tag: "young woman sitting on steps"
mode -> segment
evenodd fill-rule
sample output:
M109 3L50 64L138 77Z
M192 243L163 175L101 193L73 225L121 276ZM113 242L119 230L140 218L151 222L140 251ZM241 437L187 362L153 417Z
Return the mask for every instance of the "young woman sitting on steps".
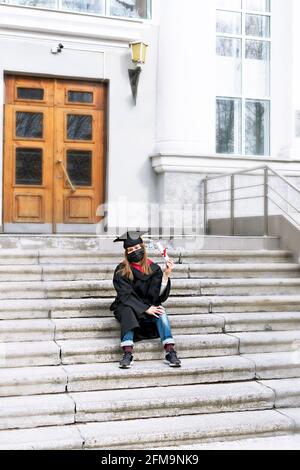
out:
M146 248L140 235L141 232L127 233L113 241L123 241L124 252L124 261L116 266L114 273L113 282L117 295L110 307L121 326L121 346L123 350L123 356L119 364L120 368L129 369L133 362L133 348L135 342L147 339L160 338L166 353L165 360L170 367L180 367L181 363L174 348L175 342L172 335L170 323L165 308L161 305L169 297L171 286L170 276L174 268L174 261L170 259L163 272L159 265L148 258Z

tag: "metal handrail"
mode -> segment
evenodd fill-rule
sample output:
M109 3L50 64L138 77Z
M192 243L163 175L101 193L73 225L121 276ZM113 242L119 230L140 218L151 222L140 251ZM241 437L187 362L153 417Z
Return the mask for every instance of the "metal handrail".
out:
M223 178L235 176L251 173L256 171L268 169L266 170L270 171L281 179L300 194L300 189L298 188L285 177L282 175L277 171L270 166L268 165L262 165L264 166L260 166L231 173L223 173L223 174L212 177L207 177L206 176L205 181L210 181Z
M240 175L250 172L261 170L267 168L271 168L267 166L269 165L263 165L256 167L239 171L238 172L228 173L223 173L223 174L211 177L206 177L205 180L208 181L219 179L226 177L228 177Z
M248 189L256 188L262 186L261 182L260 184L246 186L240 187L235 187L235 190ZM216 191L210 191L206 194L208 195L212 194L216 194L227 191L230 191L230 188L226 189L224 189Z
M223 173L223 174L211 177L207 177L203 180L204 190L204 222L205 232L208 233L208 205L218 203L230 202L230 208L231 230L233 236L235 233L235 202L239 200L257 199L263 197L264 199L264 231L266 236L269 235L269 203L270 201L277 206L277 207L300 227L300 223L292 217L290 213L277 204L273 200L268 192L273 191L279 195L286 203L294 209L296 213L300 214L300 210L270 186L269 181L270 173L277 177L300 195L300 190L284 176L267 164L259 166L231 173ZM237 176L244 175L255 176L253 172L264 171L264 181L263 183L251 186L244 186L236 187L235 184L235 177ZM254 197L236 198L236 192L240 190L252 187L259 187L264 186L264 195ZM230 187L226 189L215 191L208 191L208 183L223 178L230 178ZM230 199L223 199L216 201L209 201L207 197L211 194L216 194L222 192L230 192Z
M299 212L299 209L296 207L290 202L282 195L277 191L269 185L269 189L276 194L286 203L290 206L297 212Z

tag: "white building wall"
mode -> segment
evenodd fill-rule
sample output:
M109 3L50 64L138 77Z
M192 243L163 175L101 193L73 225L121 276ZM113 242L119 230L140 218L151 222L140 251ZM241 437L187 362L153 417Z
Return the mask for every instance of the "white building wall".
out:
M271 151L269 156L220 155L216 153L215 134L216 118L215 114L216 86L216 0L204 1L190 0L184 3L179 0L164 0L160 5L160 29L158 79L157 142L152 159L152 165L158 175L161 201L201 202L201 183L206 175L233 172L267 163L288 176L300 177L300 154L294 153L293 124L295 97L292 87L293 80L299 84L295 62L296 49L299 43L299 30L296 26L300 17L299 0L272 0L271 77Z
M3 167L3 119L4 89L3 78L5 72L79 79L107 80L109 84L107 128L108 133L106 183L106 193L107 201L113 202L123 198L134 201L147 202L155 199L155 177L149 157L154 148L155 141L157 40L158 28L154 21L125 20L105 18L0 5L0 85L3 91L0 96L0 172ZM149 44L146 63L141 74L136 107L133 102L127 68L133 68L129 43L140 39ZM53 55L50 51L51 47L56 46L61 41L65 47L60 55ZM2 183L0 183L0 194L2 199ZM1 172L0 181L4 179ZM2 219L2 204L0 220Z
M300 2L296 0L291 0L291 22L289 27L290 35L292 39L290 51L292 67L292 79L289 85L292 101L291 118L289 122L290 128L290 136L291 142L289 150L289 155L296 158L300 158L300 134L296 136L296 112L299 116L298 119L300 119L300 89L299 85L300 81L300 59L299 55L300 33L299 23L300 15Z
M296 158L299 156L290 151L292 146L293 132L293 113L294 101L292 88L293 76L293 65L295 57L293 47L293 32L292 28L294 13L294 0L272 0L271 35L271 129L271 157L282 157L285 159Z
M182 0L164 0L160 5L160 28L158 80L157 137L156 152L166 155L191 155L196 156L215 155L215 109L216 87L216 16L216 2L212 0L208 2L203 0L190 0L183 5ZM300 37L299 23L300 13L299 0L272 0L271 69L271 159L286 157L286 149L292 145L293 99L298 101L300 108L300 96L292 96L293 62L298 54L296 50ZM296 71L295 82L299 83L300 70ZM294 23L294 33L291 32Z
M5 72L73 78L107 80L109 84L107 130L108 134L106 184L106 198L111 203L123 198L139 203L158 202L200 202L201 182L206 175L234 171L267 162L288 176L300 177L300 139L294 139L295 109L300 109L300 60L298 56L300 7L299 0L272 0L271 117L271 158L221 155L215 153L216 42L215 0L153 0L154 15L151 21L102 18L91 16L0 5L0 85L3 91L0 96L0 173L3 166L3 109L4 99L3 76ZM147 61L140 79L137 106L133 104L127 70L131 66L129 42L141 39L148 43ZM66 48L60 56L50 54L50 48L62 41ZM143 217L135 223L145 222Z
M214 1L189 0L187 3L180 0L164 0L160 5L160 14L159 21L160 25L158 81L157 134L156 152L171 155L199 155L207 153L212 153L215 145L215 83L216 79L215 68L215 8Z

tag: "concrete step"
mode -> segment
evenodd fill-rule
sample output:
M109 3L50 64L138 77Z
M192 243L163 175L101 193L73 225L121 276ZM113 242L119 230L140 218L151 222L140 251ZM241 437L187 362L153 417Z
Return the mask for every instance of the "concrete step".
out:
M207 451L211 450L216 451L232 450L234 451L257 450L267 450L271 451L287 450L300 450L300 434L294 434L283 436L274 436L262 438L263 437L248 439L243 439L226 441L222 442L216 441L212 443L188 445L187 446L167 447L152 449L161 451L166 450L172 451L173 450L179 451L184 450L189 450L194 451L198 450Z
M86 318L78 319L57 319L49 320L45 319L29 320L2 320L0 323L0 341L5 342L22 341L40 341L70 339L99 338L119 338L120 334L120 326L115 318ZM194 315L169 316L173 333L179 335L221 333L224 327L224 321L220 316L200 314L202 315Z
M17 368L0 368L0 397L35 395L63 393L67 390L68 376L61 364L57 366L21 367Z
M77 423L102 422L185 415L272 409L275 402L275 394L269 387L255 382L242 382L227 384L176 386L126 390L115 390L65 394L19 397L0 398L0 429L31 428L38 426L47 426Z
M300 279L296 278L290 279L278 279L273 279L198 279L172 279L172 285L171 296L200 295L206 296L210 295L221 296L231 295L236 296L247 295L287 295L298 294L300 290ZM102 288L109 288L109 281L100 281ZM111 295L111 290L107 292Z
M219 279L215 280L177 279L172 279L171 283L172 285L170 296L210 296L208 295L221 296L230 295L234 296L265 295L291 295L300 293L300 278L292 279ZM115 296L116 292L113 286L112 280L107 281L105 280L93 281L86 280L82 281L46 281L0 282L0 299L32 299L37 298L41 299L70 298L102 298Z
M75 419L77 423L81 423L122 420L174 416L240 411L245 411L265 409L272 409L275 401L275 394L271 389L254 382L244 382L240 383L182 386L126 390L125 395L123 390L114 390L98 392L70 393L76 405L76 414Z
M119 251L119 248L112 242L115 238L115 232L110 236L107 233L103 234L28 234L0 234L0 249L61 249L84 250L93 250L98 249ZM174 248L190 248L194 246L204 249L223 249L221 248L232 249L242 248L251 249L277 249L280 244L279 238L274 236L226 236L202 235L197 237L193 236L184 238L172 239L171 244ZM152 240L158 240L157 235L148 233ZM147 241L147 236L143 238ZM167 236L163 240L168 240Z
M48 249L83 250L93 250L103 248L102 243L102 238L96 234L92 235L80 234L75 235L71 234L0 234L0 246L1 250L8 249L17 249L25 251L32 250ZM112 237L105 237L105 241L107 239L112 243Z
M292 420L294 424L294 431L295 433L299 433L300 431L300 408L283 408L279 410L282 414Z
M85 448L98 449L150 449L154 446L172 444L186 444L198 442L210 442L216 440L224 440L233 439L237 437L241 439L262 436L290 434L294 432L294 422L292 418L285 416L274 410L252 411L233 413L218 413L214 414L150 419L146 420L132 420L128 428L128 423L119 421L106 423L105 428L105 435L103 435L103 427L100 423L82 424L77 426L85 442Z
M201 295L220 295L218 296L231 295L237 296L244 295L287 295L298 294L300 291L300 279L223 279L221 280L201 280L197 281L191 280L173 280L173 295L184 295L184 293L197 295L200 290Z
M68 340L28 342L13 342L1 343L0 367L23 367L44 365L71 364L80 364L100 362L111 362L118 361L120 356L120 349L119 340L112 338L103 339ZM266 332L222 334L178 335L174 337L179 355L183 358L210 357L252 353L285 352L292 351L299 355L300 343L300 331L286 332ZM135 349L135 359L139 361L148 360L164 360L164 352L159 340L137 342Z
M34 449L38 450L46 449L50 450L59 449L103 449L107 450L118 449L150 449L156 447L193 444L216 441L224 441L274 435L292 435L295 431L295 420L298 410L289 410L289 415L284 415L275 410L264 410L227 413L219 413L203 415L142 419L130 420L130 427L126 421L115 421L103 423L93 423L64 426L54 426L35 429L0 431L0 449Z
M0 323L0 341L4 343L8 342L47 341L53 341L73 339L92 339L112 338L119 339L120 331L120 326L116 319L112 318L81 318L59 319L15 320L2 320ZM227 333L285 331L300 331L300 312L275 312L265 313L255 313L211 314L173 315L169 315L172 330L175 335L185 335Z
M60 353L60 349L54 341L39 341L37 342L20 342L0 343L0 367L6 368L13 367L24 367L48 365L56 365L61 364Z
M175 263L184 264L196 263L200 264L205 263L238 263L294 263L294 258L292 252L285 250L176 250L169 250L168 253ZM49 251L39 251L39 260L40 264L53 264L62 263L67 264L71 263L75 264L84 263L108 263L116 265L123 260L124 256L123 251L118 254L110 252L104 252L100 250L92 252L82 251L61 251L55 250ZM156 262L162 262L162 257L158 254L150 250L148 253L149 258Z
M100 250L63 250L57 249L47 250L13 249L4 249L0 251L0 265L41 264L41 265L56 264L112 264L115 266L124 259L124 251L117 252ZM225 250L184 250L179 249L167 251L176 263L190 264L193 263L201 264L241 263L294 263L294 258L292 252L285 250L241 250L237 249ZM156 252L149 250L148 255L153 261L163 263L162 257Z
M13 264L11 265L0 265L0 282L7 281L42 281L42 267L37 264Z
M289 277L296 278L300 275L300 265L297 263L282 263L279 267L277 263L269 263L250 263L212 264L198 264L180 265L188 269L187 273L189 278L208 279L228 278L232 279L239 278L289 278ZM179 265L176 265L172 275L174 278L179 277L183 278L185 274L185 269L180 272Z
M224 320L224 332L228 333L241 332L268 331L287 331L300 330L300 312L249 312L247 313L225 313L219 314Z
M300 331L299 331L259 332L233 333L231 336L239 340L239 350L241 354L253 353L284 352L292 351L300 353Z
M94 363L97 362L111 362L118 361L120 357L120 347L119 340L110 338L103 339L70 340L50 341L26 342L13 342L1 343L0 358L0 367L24 367L46 365ZM238 339L222 334L212 334L210 335L180 335L174 337L179 351L182 358L207 357L238 354ZM151 341L137 343L135 349L136 360L145 360L164 359L164 351L159 339Z
M260 383L265 386L272 390L275 394L275 407L280 409L281 408L300 408L300 378L295 379L266 380L261 381Z
M252 362L239 356L224 356L218 357L184 359L184 367L173 369L161 361L136 361L133 367L125 371L118 367L118 362L112 363L92 363L81 365L72 365L64 366L4 368L0 369L0 396L4 397L64 393L65 391L72 392L81 392L92 391L157 387L164 387L197 384L227 382L247 381L255 378L255 368Z
M164 304L169 313L176 314L181 314L188 311L189 314L194 313L207 313L207 311L211 313L222 313L269 312L274 312L278 311L283 312L289 312L300 311L300 295L273 295L275 296L257 295L247 296L205 296L183 297L170 297Z
M184 359L184 367L177 369L172 369L160 361L136 361L133 367L126 371L119 369L118 363L95 363L70 365L64 366L4 368L0 369L0 396L3 397L65 393L66 389L69 393L80 392L123 389L132 390L136 388L181 386L197 384L209 384L248 381L255 379L262 381L275 381L275 385L280 384L282 379L296 378L295 387L288 387L288 381L284 390L288 390L286 400L295 396L298 392L298 381L300 377L300 354L290 352L288 353L266 353L237 356L210 357L204 358ZM283 396L277 392L277 398L282 400ZM282 401L277 401L279 408ZM283 406L288 406L286 401Z
M100 319L54 319L53 321L55 325L55 340L66 339L93 338L98 338L111 337L119 339L120 333L120 324L113 318L104 318ZM169 316L170 321L174 335L188 335L222 333L224 326L224 320L218 316L201 314L202 315L189 315Z
M0 430L32 428L43 426L49 426L71 424L75 423L75 404L72 398L66 393L57 395L46 395L38 396L38 395L23 397L18 397L0 398Z
M300 295L290 295L262 296L253 295L249 296L234 296L202 296L170 297L164 304L168 314L173 315L210 314L228 313L283 312L295 312L300 311ZM36 319L61 318L87 318L112 317L112 312L108 309L115 298L61 299L3 299L0 303L0 320Z
M55 340L55 324L53 320L41 319L36 320L4 320L0 321L0 342L4 343L8 342L12 342L41 341L51 341Z
M0 431L0 450L79 450L83 449L83 439L77 426L73 424L74 425L54 426L41 428L41 427L12 430L4 430Z
M120 348L119 341L111 338L101 339L103 340L87 339L84 342L79 340L61 340L56 343L61 349L61 356L62 364L79 364L101 362L112 362L120 360ZM238 339L225 334L212 334L210 335L197 335L183 336L185 335L174 336L176 347L181 358L211 357L216 356L222 356L238 354ZM151 341L144 341L140 342L135 345L135 360L141 361L146 360L164 360L165 354L159 339Z
M242 357L252 362L255 368L255 373L258 380L296 378L300 378L300 347L299 347L293 351L285 352L262 353L256 354L243 354Z
M296 263L281 263L279 270L278 263L264 263L260 264L256 263L244 264L239 263L215 264L195 264L176 264L175 269L172 274L172 279L203 279L268 278L296 278L300 276L300 265ZM61 264L35 265L0 265L0 281L46 281L111 280L116 266L113 264L98 264L87 263L83 264L69 264L65 266ZM163 270L165 264L159 263Z

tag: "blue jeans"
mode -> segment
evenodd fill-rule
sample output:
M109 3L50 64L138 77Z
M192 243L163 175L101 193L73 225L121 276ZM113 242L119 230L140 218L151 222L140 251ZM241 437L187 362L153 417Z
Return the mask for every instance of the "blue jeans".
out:
M161 342L163 345L170 344L176 344L172 336L170 323L168 317L166 313L164 313L157 318L153 316L144 321L151 322L155 321L157 326L158 331L160 336ZM134 339L134 330L129 330L122 338L121 343L121 347L126 346L133 346L134 344L133 337Z

